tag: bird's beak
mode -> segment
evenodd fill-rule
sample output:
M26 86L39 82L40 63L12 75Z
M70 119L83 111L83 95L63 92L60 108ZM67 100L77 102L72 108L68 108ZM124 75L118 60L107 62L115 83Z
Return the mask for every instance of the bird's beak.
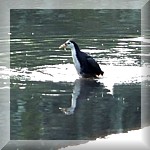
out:
M59 48L60 50L62 48L66 49L67 46L65 42L64 44L60 45Z

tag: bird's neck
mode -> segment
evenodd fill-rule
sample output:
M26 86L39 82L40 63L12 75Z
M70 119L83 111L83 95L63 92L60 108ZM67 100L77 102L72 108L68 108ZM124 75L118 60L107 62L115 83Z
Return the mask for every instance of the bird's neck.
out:
M77 44L75 44L73 48L72 46L71 52L72 50L72 53L77 54L81 51L80 50Z
M75 46L71 48L72 56L75 57L76 56L77 58L77 55L81 52L78 46L79 45L75 45Z
M76 51L76 52L80 52L79 46L78 46L75 42L74 47Z
M73 47L72 49L71 47L71 51L73 58L77 56L78 51L75 51L77 50Z
M78 49L77 51L74 46L71 50L73 61L76 69L79 75L81 71L81 69L79 57L80 50Z

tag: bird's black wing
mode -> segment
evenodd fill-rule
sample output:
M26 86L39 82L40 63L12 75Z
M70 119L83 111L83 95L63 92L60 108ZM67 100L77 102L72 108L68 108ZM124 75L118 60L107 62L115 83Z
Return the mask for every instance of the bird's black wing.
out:
M88 63L92 68L98 72L102 71L101 70L98 64L91 56L87 55L87 61Z
M80 56L81 71L81 72L89 74L94 74L98 75L102 74L103 76L103 72L100 67L98 63L89 55L83 52L81 52L79 58Z

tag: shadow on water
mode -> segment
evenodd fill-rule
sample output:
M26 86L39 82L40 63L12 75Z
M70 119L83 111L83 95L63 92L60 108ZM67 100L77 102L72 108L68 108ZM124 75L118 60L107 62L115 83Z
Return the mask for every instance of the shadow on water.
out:
M76 106L77 108L77 103L81 103L82 106L82 102L80 101L84 101L86 100L88 101L92 99L91 97L93 94L95 98L96 97L98 96L94 94L96 94L98 92L102 93L102 88L99 83L94 80L90 79L76 79L74 85L72 94L71 103L70 101L71 105L71 106L67 108L60 108L62 107L58 108L66 114L66 115L70 115L75 113L75 109L77 109Z
M46 83L36 82L26 82L26 89L21 89L22 82L21 84L19 80L16 84L14 90L12 86L11 99L11 139L16 140L20 139L23 140L35 140L39 139L46 140L84 140L95 139L98 137L104 137L112 133L116 133L125 132L132 129L139 128L141 120L140 119L140 84L126 85L116 85L114 88L114 94L112 95L108 89L101 83L95 80L77 79L74 83L74 85L69 83L64 82L56 83L50 82ZM131 89L135 94L129 94ZM16 91L17 93L19 89L20 94L16 96ZM59 90L54 90L59 86Z

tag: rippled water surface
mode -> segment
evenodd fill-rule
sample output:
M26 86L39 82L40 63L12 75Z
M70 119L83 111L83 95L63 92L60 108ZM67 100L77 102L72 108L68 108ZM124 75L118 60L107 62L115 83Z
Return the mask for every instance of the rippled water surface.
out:
M20 139L35 140L39 139L48 140L58 139L61 140L78 140L95 139L99 137L104 137L109 134L124 132L141 127L141 82L147 75L141 77L141 68L146 62L141 61L141 43L142 39L141 34L141 15L140 10L11 10L10 15L10 63L11 69L9 73L11 80L10 90L11 94L11 98L10 102L11 110L10 118L11 139L16 140ZM73 38L82 50L88 53L95 58L105 72L103 77L95 80L79 78L73 64L70 50L61 50L57 48L69 38ZM8 73L6 68L0 68L3 69L6 76Z

